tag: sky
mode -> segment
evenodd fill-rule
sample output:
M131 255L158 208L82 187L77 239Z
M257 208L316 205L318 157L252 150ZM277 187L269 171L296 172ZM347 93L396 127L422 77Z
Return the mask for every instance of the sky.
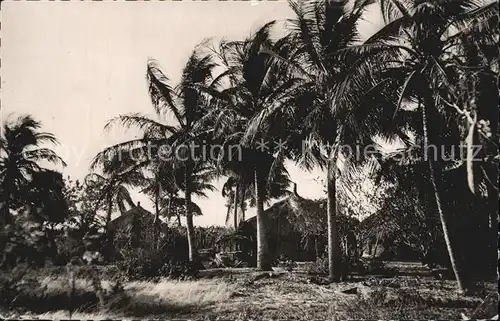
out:
M2 3L1 18L1 103L0 118L2 122L11 114L30 114L42 123L44 131L53 133L61 143L55 149L68 165L62 169L63 175L82 180L89 171L89 163L96 154L107 146L136 137L136 133L117 129L107 132L102 129L109 119L118 115L133 112L153 114L145 77L146 63L149 58L156 59L174 84L179 78L182 69L195 45L208 38L216 44L222 39L239 40L249 36L262 25L272 20L283 20L294 16L285 1L238 2L234 1L130 2L73 2L9 1ZM202 209L204 216L194 217L194 224L203 226L224 225L226 215L225 200L221 195L222 179L214 183L217 191L208 193L208 199L193 199ZM318 170L308 173L287 162L291 180L298 184L298 191L301 196L309 198L323 197L323 187L314 179L325 174ZM371 9L367 15L367 21L360 26L363 35L375 32L380 26L380 17ZM152 210L152 203L145 197L134 191L133 199L147 209ZM253 216L251 208L246 216Z

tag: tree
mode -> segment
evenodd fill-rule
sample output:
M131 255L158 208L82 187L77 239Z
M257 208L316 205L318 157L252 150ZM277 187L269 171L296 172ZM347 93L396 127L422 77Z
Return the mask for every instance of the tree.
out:
M242 187L247 186L253 186L257 217L257 268L261 270L271 270L271 264L267 249L267 237L265 233L266 219L264 215L264 203L269 199L282 196L289 184L289 178L284 166L282 157L276 157L269 144L275 143L280 136L276 134L283 128L275 128L276 133L270 129L266 131L256 129L262 111L279 103L296 84L299 78L287 77L282 65L277 64L273 56L266 53L277 48L280 45L271 39L270 32L275 22L270 22L257 31L254 35L242 41L221 42L218 50L214 50L218 57L224 69L219 78L226 79L227 87L212 94L215 98L216 103L210 116L214 125L214 138L220 140L220 145L224 146L223 153L219 159L219 168L223 172L237 176ZM237 149L238 155L231 154Z
M22 115L13 120L9 117L4 124L2 134L0 137L0 197L1 215L0 220L1 224L8 224L10 221L10 215L9 210L23 204L24 193L24 189L32 180L34 174L43 170L39 163L43 161L55 164L61 164L65 166L64 161L52 150L42 146L45 144L58 144L57 140L53 134L39 131L41 124L29 115Z
M40 223L43 231L50 245L52 259L55 260L57 255L56 235L58 234L56 226L64 222L69 214L69 206L64 194L65 182L61 173L55 171L43 169L32 174L32 179L23 192L25 196L26 207L29 209L28 214L33 221Z
M189 210L193 191L198 183L195 178L195 170L199 164L205 164L205 160L197 158L196 154L200 152L197 147L202 146L208 137L208 131L200 125L200 121L207 112L209 96L201 88L210 88L215 80L212 79L212 69L216 66L211 60L210 55L204 54L198 46L193 52L183 70L180 83L174 88L170 85L170 81L155 61L149 61L147 67L147 79L155 113L158 119L154 119L140 114L133 114L121 115L109 121L107 128L115 124L119 124L127 129L134 127L139 129L143 134L142 138L115 145L100 153L94 160L93 165L98 164L109 155L137 153L142 158L139 162L146 171L155 173L155 168L163 163L177 170L182 170L184 182L182 188L186 205L186 215L189 249L189 258L192 262L196 256L196 251L194 243L194 231L192 214ZM164 117L169 118L169 123L163 123L160 119Z
M136 207L130 195L129 188L135 186L129 179L131 175L128 172L127 175L117 175L105 177L105 176L95 173L90 173L85 178L85 184L91 188L95 188L99 190L100 198L96 205L97 209L102 202L106 210L105 225L108 229L113 211L115 207L118 207L120 213L125 213L127 204L129 208Z
M245 220L244 214L246 203L245 191L248 191L249 186L243 186L243 180L236 175L233 175L228 177L222 188L222 196L227 198L227 202L226 206L228 210L226 217L226 226L228 225L231 216L230 212L232 207L233 211L232 215L233 221L232 223L235 230L237 230L240 223ZM241 214L238 213L238 209L242 210Z
M105 245L105 256L108 257L111 255L113 246L113 235L110 229L111 225L111 217L114 210L117 207L122 215L126 210L126 204L130 208L136 207L130 195L129 189L139 185L143 183L144 179L140 173L127 171L129 172L119 174L115 173L109 174L105 176L95 173L88 174L85 178L85 183L89 188L93 188L99 191L99 195L95 207L95 216L101 204L103 204L106 212L105 223L106 244Z
M359 55L353 56L345 55L344 51L358 41L357 24L370 1L357 1L350 10L346 1L307 1L295 2L289 1L290 5L296 17L290 21L289 33L280 41L280 48L269 54L286 67L291 76L299 79L282 104L270 106L258 116L260 126L254 126L261 130L264 124L280 122L285 128L288 157L295 160L306 169L311 169L316 165L326 169L327 175L329 267L329 277L331 281L339 281L341 256L336 223L337 208L336 201L336 184L341 144L367 144L375 132L374 123L366 122L367 111L356 109L361 99L351 93L351 87L359 87L360 83L369 82L369 78L354 82L352 78ZM347 158L353 155L341 155Z
M466 38L480 47L490 43L494 36L489 32L498 24L498 4L491 2L486 4L480 1L455 1L447 0L437 3L433 1L381 1L381 7L388 24L358 48L364 52L370 52L370 58L366 65L371 67L370 73L381 75L376 86L380 88L388 84L393 87L398 102L394 107L395 114L404 109L403 105L414 104L420 116L401 126L409 126L422 136L421 149L428 167L428 171L434 194L435 204L439 215L445 241L459 291L464 292L464 285L460 268L456 259L456 249L452 243L449 230L449 221L445 213L442 191L444 187L443 174L444 165L442 159L436 160L434 156L429 157L428 152L431 146L445 146L449 148L460 143L461 129L457 121L463 114L467 121L466 129L467 135L465 140L469 150L466 163L470 188L474 193L474 171L470 152L475 132L487 138L487 134L476 130L477 112L458 107L453 101L459 101L462 94L457 87L456 76L464 73L469 67L476 68L481 66L470 66L463 62L461 52ZM454 120L450 125L449 119Z

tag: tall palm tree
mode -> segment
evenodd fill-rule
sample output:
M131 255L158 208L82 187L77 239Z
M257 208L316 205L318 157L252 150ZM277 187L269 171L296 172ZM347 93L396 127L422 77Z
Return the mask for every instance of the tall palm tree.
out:
M231 149L238 146L238 157L220 157L221 167L233 173L242 179L242 186L253 186L257 218L257 268L261 270L271 270L271 263L267 249L267 237L265 233L266 218L264 216L264 204L266 200L275 197L289 185L288 175L284 167L282 157L275 157L273 139L278 137L269 129L264 136L264 131L256 131L255 127L260 113L274 104L278 104L297 83L298 78L286 77L282 66L276 63L274 58L264 51L273 51L279 44L271 39L270 32L275 22L270 22L257 31L254 35L242 41L222 42L218 50L214 50L217 54L224 69L219 78L226 79L228 87L215 94L217 104L211 114L214 126L214 136L221 140L221 145L227 147L223 156L229 156ZM284 180L275 180L276 175L283 176Z
M194 242L194 231L192 213L189 211L193 189L196 189L195 170L199 162L204 163L203 158L199 161L195 155L200 152L198 147L204 144L208 138L209 131L200 125L200 121L207 112L210 97L200 88L209 88L213 85L212 70L215 66L210 55L204 54L198 46L193 52L183 70L180 83L176 86L172 87L169 79L155 61L149 61L147 67L147 78L150 94L157 120L137 113L118 116L109 122L107 127L118 124L126 128L137 128L144 134L142 138L115 145L100 153L94 160L94 165L102 160L109 154L129 153L133 151L142 156L140 161L146 169L154 172L154 167L160 163L165 163L183 171L183 181L182 188L186 205L186 215L189 249L189 260L194 261L196 254ZM162 121L166 118L167 122Z
M457 103L464 93L459 90L456 78L458 74L462 74L471 67L476 68L481 66L471 66L464 63L461 54L465 39L479 46L490 43L499 34L492 32L498 22L498 3L467 0L458 1L446 0L440 1L380 0L383 12L388 24L356 50L370 53L369 63L370 73L379 75L379 81L376 86L380 89L390 83L397 97L394 113L398 113L408 104L416 105L416 110L421 116L413 119L410 126L422 136L422 142L434 194L435 203L439 216L452 267L457 281L458 290L463 293L464 287L461 272L456 259L455 249L450 238L449 225L442 200L442 176L444 165L442 160L437 160L427 154L430 146L458 146L457 137L461 137L459 123L462 116L466 119L467 145L471 147L475 133L488 139L487 134L476 130L477 110L457 107ZM472 161L468 152L467 164L470 189L474 193L475 187ZM450 126L449 118L453 121Z
M21 115L14 119L9 117L3 125L3 129L0 138L0 204L1 208L0 219L0 224L8 224L10 221L9 209L13 206L21 205L23 196L21 192L26 185L31 181L33 174L43 170L39 163L44 162L66 165L62 159L51 149L43 146L46 144L58 144L57 140L53 134L39 131L41 127L41 123L29 115Z
M360 109L354 110L360 100L347 89L369 82L369 77L353 84L351 78L359 55L353 56L345 55L344 50L359 41L357 25L364 11L371 1L358 1L349 9L347 1L303 1L297 2L289 1L290 5L295 14L295 18L288 21L289 32L282 40L281 46L275 53L269 53L278 61L287 67L292 76L301 78L298 83L288 95L283 104L271 106L260 114L258 129L264 124L280 122L285 128L288 156L307 169L312 169L316 164L327 170L329 277L331 281L339 281L341 257L336 221L337 210L336 199L336 179L338 172L340 150L341 144L358 144L371 141L371 137L376 131L372 123L366 121L368 112Z

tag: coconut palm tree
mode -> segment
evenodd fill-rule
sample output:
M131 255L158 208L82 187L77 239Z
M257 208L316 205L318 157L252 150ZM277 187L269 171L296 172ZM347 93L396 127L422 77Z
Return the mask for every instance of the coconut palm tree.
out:
M465 139L469 147L466 165L468 169L468 179L471 192L475 191L475 181L470 150L475 136L480 135L487 139L489 134L477 130L476 126L478 113L475 109L461 108L456 104L464 93L459 91L457 77L466 74L470 67L477 68L481 66L471 66L463 60L462 51L465 39L480 47L488 44L499 35L493 31L498 22L498 3L467 0L459 1L446 0L440 1L380 0L381 7L388 24L363 44L349 53L370 52L370 57L367 66L371 67L370 73L379 75L379 81L375 87L381 88L390 82L398 97L394 112L398 113L410 103L421 116L413 119L411 126L420 134L435 198L435 203L440 219L451 263L457 282L458 290L463 293L464 287L461 272L457 263L455 249L452 244L448 229L449 224L442 199L442 174L444 166L442 161L428 156L429 146L457 146L459 137L463 137L459 124L462 116L466 119L465 126L467 135Z
M227 207L226 224L227 226L232 215L233 222L232 223L235 230L239 227L240 223L245 221L245 212L247 204L247 200L251 199L253 194L251 186L252 182L236 174L233 174L228 177L223 186L222 191L222 196L227 198ZM231 209L233 209L233 214L230 213ZM241 210L241 213L238 213L238 210Z
M203 53L200 47L196 47L183 70L180 82L177 86L172 87L169 80L156 61L149 61L147 67L147 78L150 94L157 119L136 113L118 116L110 121L106 127L118 124L128 129L133 127L139 129L143 134L142 138L115 145L102 152L94 159L93 166L110 155L135 152L142 157L139 162L149 171L155 172L154 168L159 164L163 163L183 171L183 183L181 188L184 192L189 248L189 260L194 261L196 254L194 243L194 231L192 214L189 210L193 191L205 186L199 186L195 175L197 166L204 163L203 159L197 159L196 154L200 152L199 148L208 138L208 132L199 122L208 111L209 95L200 89L213 87L212 70L216 65L212 62L211 56ZM162 119L167 118L167 123Z
M261 270L271 270L271 263L267 250L267 239L265 232L264 202L282 193L289 184L289 179L283 164L283 158L275 156L272 145L278 137L272 129L267 130L265 136L263 131L255 130L260 112L281 101L286 95L297 83L300 79L293 77L287 77L283 67L271 55L264 53L268 50L272 51L281 45L271 39L270 34L274 21L265 25L249 38L242 41L222 42L218 50L214 50L217 54L224 69L220 77L226 80L228 87L213 95L216 99L216 105L213 109L211 115L214 126L214 138L221 140L221 145L225 147L223 155L219 159L220 167L230 171L240 178L243 186L253 185L254 197L257 215L257 268ZM238 151L238 157L230 157L230 152L236 146ZM280 176L284 179L274 179Z
M106 237L105 250L107 258L112 253L113 241L113 235L111 231L111 217L114 209L117 207L122 215L126 210L126 204L130 208L128 209L136 207L130 195L130 189L139 185L143 182L144 178L137 172L129 172L120 174L116 173L111 173L104 171L108 174L101 175L97 173L90 173L85 178L85 184L89 187L98 190L98 196L99 195L94 208L94 215L96 215L98 210L104 206L106 212L105 223L105 229Z
M227 198L228 202L227 206L228 210L226 217L226 225L228 225L231 216L233 220L232 224L237 229L241 223L245 221L245 211L247 207L247 204L253 207L256 206L254 181L251 172L244 173L244 172L240 170L240 176L233 172L229 171L229 176L223 186L222 191L222 196ZM291 182L287 172L281 169L274 174L266 189L264 200L265 205L268 206L272 200L279 199L289 195L290 194L288 187ZM230 213L231 209L234 210L233 214ZM241 214L238 214L238 210L241 210ZM227 167L230 168L231 164Z
M22 192L24 187L28 185L34 174L43 170L39 163L44 162L66 165L62 159L51 149L43 146L47 144L55 145L59 143L53 134L39 131L41 127L41 123L29 115L21 115L14 119L8 117L4 124L0 139L0 199L1 213L0 222L7 225L10 221L9 209L22 204L22 200L24 196Z
M100 190L101 200L100 204L104 203L106 210L105 224L108 228L114 208L118 207L120 213L124 213L126 210L126 204L129 208L136 207L130 195L129 189L136 186L136 183L130 180L131 176L130 174L124 175L114 175L106 176L96 173L90 173L85 178L85 184L92 186Z
M257 128L262 131L262 125L272 123L282 124L288 151L287 157L294 159L307 170L317 165L326 169L327 175L329 262L329 277L331 281L339 281L341 257L336 225L336 180L341 144L361 144L371 141L371 136L377 131L372 125L377 123L366 121L369 110L354 109L361 101L353 93L355 88L372 83L370 76L353 84L352 78L359 55L355 56L344 55L343 51L360 40L357 29L357 25L364 11L371 1L358 1L350 9L345 1L303 1L297 2L289 1L290 5L295 14L295 18L288 21L288 33L283 39L276 51L267 53L285 66L292 76L300 79L281 105L274 105L259 114Z
M230 217L231 207L234 211L233 216L233 226L235 230L237 229L239 224L238 215L238 208L242 201L241 193L240 189L240 185L237 177L231 175L226 181L223 186L222 191L222 197L227 198L227 202L226 207L227 207L226 222L226 226L228 225Z

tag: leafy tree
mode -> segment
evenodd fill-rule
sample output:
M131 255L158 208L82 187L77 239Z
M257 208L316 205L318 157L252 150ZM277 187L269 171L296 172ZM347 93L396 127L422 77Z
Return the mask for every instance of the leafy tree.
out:
M39 163L43 161L55 164L61 164L65 166L64 161L52 150L42 145L47 144L57 144L58 142L53 134L39 131L41 127L41 123L32 118L30 115L21 115L14 119L9 116L3 125L2 135L0 137L0 204L1 208L0 219L2 225L10 222L11 216L9 212L10 209L15 209L24 203L25 189L32 180L32 176L37 172L43 170Z

